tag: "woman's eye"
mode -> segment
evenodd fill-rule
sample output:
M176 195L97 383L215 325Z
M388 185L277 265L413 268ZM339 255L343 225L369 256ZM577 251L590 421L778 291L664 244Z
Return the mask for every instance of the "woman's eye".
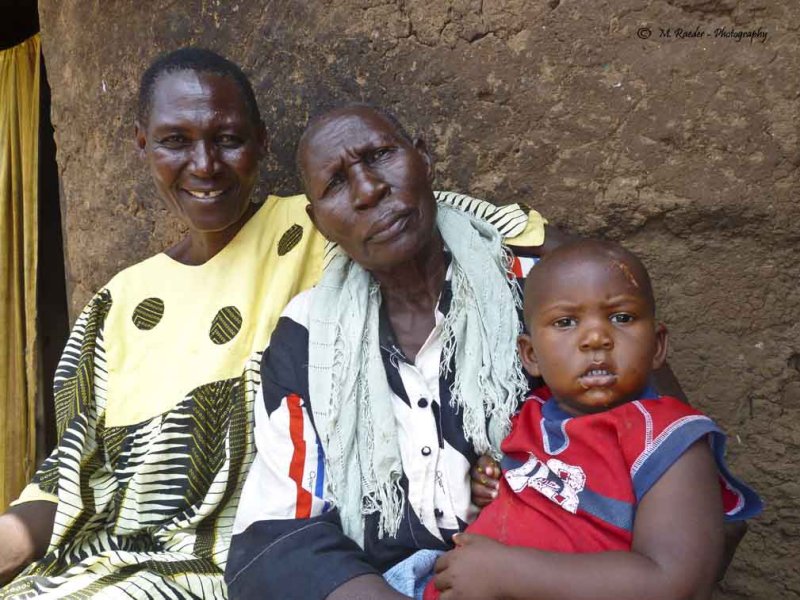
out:
M392 149L388 147L383 147L375 150L370 153L368 157L368 162L372 163L380 160L388 156L392 151Z
M577 324L577 320L571 317L564 317L557 319L553 322L553 326L557 328L568 328L573 326Z
M626 313L615 313L617 314L611 315L610 319L612 323L622 324L631 322L634 320L634 316L630 314Z
M170 148L178 148L183 146L187 144L187 139L181 135L175 134L164 137L158 142L164 146Z
M343 183L345 178L342 173L335 174L329 179L322 196L325 196L333 192L340 187Z
M221 146L229 148L234 148L238 147L242 145L242 140L238 136L227 134L217 137L217 143Z

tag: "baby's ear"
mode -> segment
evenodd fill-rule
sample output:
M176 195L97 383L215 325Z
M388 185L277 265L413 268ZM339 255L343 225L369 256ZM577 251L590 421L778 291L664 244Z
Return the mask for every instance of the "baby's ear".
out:
M655 340L656 348L652 363L652 370L656 370L660 368L665 364L668 351L668 345L669 337L667 328L663 323L659 322L656 326L655 335Z
M517 341L519 355L524 368L532 376L537 377L541 377L541 373L535 351L534 350L531 338L529 334L520 334Z

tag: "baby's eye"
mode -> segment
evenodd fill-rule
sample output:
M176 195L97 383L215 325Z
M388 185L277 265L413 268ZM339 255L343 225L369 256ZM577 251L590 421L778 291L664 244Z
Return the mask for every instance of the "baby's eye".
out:
M612 323L622 324L631 322L634 320L634 316L630 314L626 313L618 313L611 315L610 319Z
M557 328L567 328L575 326L577 324L577 320L572 317L564 317L557 319L553 322L553 326Z

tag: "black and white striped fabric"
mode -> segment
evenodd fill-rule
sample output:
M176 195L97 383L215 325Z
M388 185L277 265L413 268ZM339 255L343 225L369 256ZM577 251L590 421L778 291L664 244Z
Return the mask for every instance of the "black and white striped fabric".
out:
M241 377L215 382L196 389L168 412L136 425L109 427L105 426L107 369L102 326L113 301L107 289L97 295L76 322L55 376L56 408L61 442L35 474L33 483L59 500L51 544L45 557L29 567L0 593L3 598L47 597L52 598L222 598L227 595L222 575L240 486L252 457L252 405L259 382L260 352L252 358Z

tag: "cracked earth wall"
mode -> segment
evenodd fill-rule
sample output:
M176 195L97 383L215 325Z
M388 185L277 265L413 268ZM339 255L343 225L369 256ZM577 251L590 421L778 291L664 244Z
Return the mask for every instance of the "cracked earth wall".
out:
M137 78L156 53L185 44L207 45L238 61L252 77L271 138L271 154L264 164L261 193L297 191L292 155L302 124L314 107L345 99L369 100L395 110L410 129L427 137L437 158L438 188L464 191L499 202L525 201L568 230L622 241L641 254L653 274L662 316L672 331L671 364L693 402L716 418L730 434L729 459L734 469L761 492L768 508L752 527L716 596L718 600L800 598L799 472L794 455L800 448L800 295L798 179L799 7L794 0L676 0L580 2L576 0L362 0L256 1L168 0L103 2L40 0L43 44L52 86L72 315L118 270L160 250L180 237L180 226L166 214L132 148L132 121ZM736 40L730 33L760 29L768 37Z

